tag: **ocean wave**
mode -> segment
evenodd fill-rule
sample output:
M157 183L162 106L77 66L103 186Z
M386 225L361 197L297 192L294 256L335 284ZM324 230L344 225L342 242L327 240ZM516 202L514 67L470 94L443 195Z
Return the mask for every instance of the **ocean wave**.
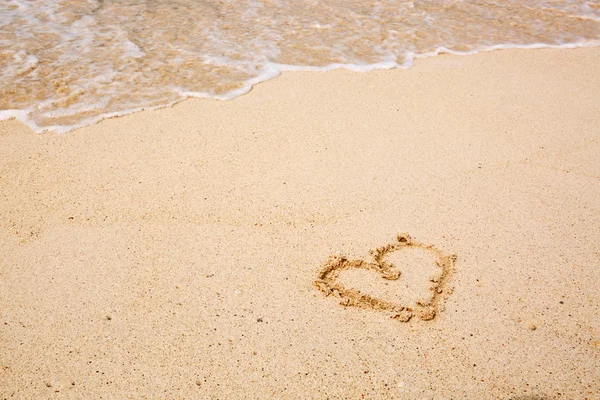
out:
M189 97L229 100L246 93L256 84L275 77L284 71L346 69L363 72L377 69L410 68L415 60L445 53L462 55L507 48L568 48L600 45L600 10L596 3L581 1L521 0L468 2L453 0L413 2L393 0L388 1L330 0L326 1L258 0L247 1L169 0L112 2L107 0L49 0L42 3L20 0L0 0L7 4L0 13L0 120L16 118L37 132L46 131L66 132L108 118L172 105Z

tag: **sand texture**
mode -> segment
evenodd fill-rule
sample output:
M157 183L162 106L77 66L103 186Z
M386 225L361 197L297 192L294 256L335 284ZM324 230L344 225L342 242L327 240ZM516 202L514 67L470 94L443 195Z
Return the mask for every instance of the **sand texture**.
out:
M169 108L109 120L65 134L34 134L15 120L0 123L0 399L345 399L600 399L600 48L564 50L505 50L470 56L442 56L418 62L415 68L358 74L346 71L287 73L232 101L189 100Z

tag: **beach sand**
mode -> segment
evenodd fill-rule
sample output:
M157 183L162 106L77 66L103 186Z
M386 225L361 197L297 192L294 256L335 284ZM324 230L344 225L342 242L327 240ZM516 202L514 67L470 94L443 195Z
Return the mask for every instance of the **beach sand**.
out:
M411 69L356 73L345 71L287 73L230 102L190 99L173 107L112 119L65 134L35 134L15 120L0 123L0 399L90 398L140 399L323 398L380 399L600 399L600 47L568 50L502 50L470 56L445 55L420 61ZM435 318L395 318L397 310L354 307L345 299L319 292L314 282L331 255L378 266L369 250L397 242L400 233L456 259L435 301ZM417 301L429 295L430 279L440 271L433 250L398 247L388 258L401 273L399 280L384 280L376 268L342 270L336 282L391 304L417 309Z

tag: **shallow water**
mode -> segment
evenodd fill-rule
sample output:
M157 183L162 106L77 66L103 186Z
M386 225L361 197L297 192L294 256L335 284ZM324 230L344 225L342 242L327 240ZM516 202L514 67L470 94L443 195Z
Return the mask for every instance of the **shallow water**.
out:
M502 1L432 0L426 1L306 0L0 0L0 111L0 119L16 117L37 131L48 129L63 131L94 122L106 116L125 114L139 109L165 106L189 97L233 98L248 91L255 83L274 77L282 70L343 67L359 70L410 66L415 57L434 55L440 51L466 53L501 47L587 46L600 44L600 3L581 0L512 0Z

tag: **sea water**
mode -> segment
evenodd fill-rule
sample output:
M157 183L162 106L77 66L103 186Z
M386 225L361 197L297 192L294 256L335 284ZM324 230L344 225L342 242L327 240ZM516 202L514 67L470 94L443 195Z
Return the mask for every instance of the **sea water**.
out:
M360 72L380 68L410 67L414 59L443 53L469 54L484 50L514 47L564 47L600 45L600 2L584 0L391 0L383 1L361 0L0 0L0 119L17 118L37 131L48 130L65 131L112 116L169 105L190 97L230 99L248 92L254 84L276 76L284 70L347 68Z

